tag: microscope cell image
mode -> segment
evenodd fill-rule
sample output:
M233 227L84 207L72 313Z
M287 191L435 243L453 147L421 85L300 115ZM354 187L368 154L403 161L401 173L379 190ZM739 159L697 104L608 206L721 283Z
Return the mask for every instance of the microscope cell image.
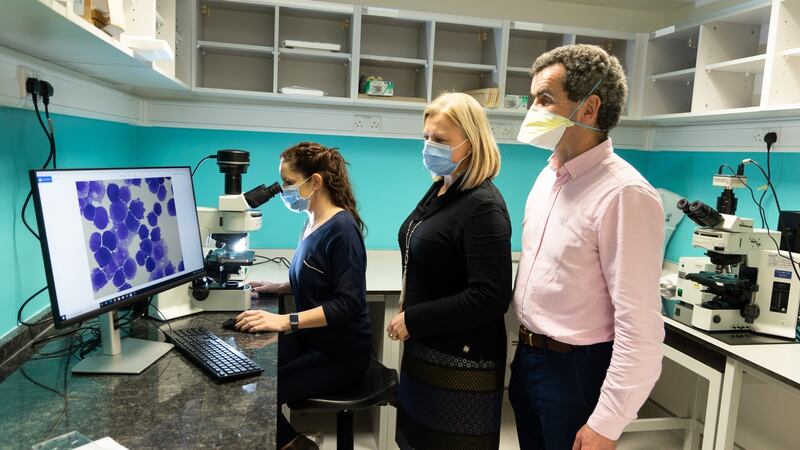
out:
M156 280L183 270L183 264L171 177L113 180L76 181L76 187L90 270L90 279L96 299L102 298L129 289L133 286Z

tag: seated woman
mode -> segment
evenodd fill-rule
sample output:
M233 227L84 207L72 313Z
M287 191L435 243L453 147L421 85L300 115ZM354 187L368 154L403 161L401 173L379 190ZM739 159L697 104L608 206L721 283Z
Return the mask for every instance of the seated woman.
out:
M357 211L344 159L338 150L303 141L281 153L280 175L283 181L282 197L288 209L308 214L308 220L290 266L288 282L250 282L256 292L293 295L298 314L276 314L259 310L245 311L237 317L236 327L241 331L294 331L279 336L278 379L278 404L276 449L300 449L317 448L313 441L297 433L281 412L281 405L314 396L343 389L360 380L369 363L371 355L371 328L366 302L366 253L362 234L365 227Z

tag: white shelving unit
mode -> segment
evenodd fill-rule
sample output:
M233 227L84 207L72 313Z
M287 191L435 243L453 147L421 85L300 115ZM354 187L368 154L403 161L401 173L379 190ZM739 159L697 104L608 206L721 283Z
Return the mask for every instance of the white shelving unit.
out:
M699 43L697 53L697 68L691 112L695 113L740 108L759 107L761 103L768 34L772 7L767 3L700 26Z
M543 24L523 22L510 22L509 26L505 78L505 95L529 95L531 83L530 70L535 59L542 54L560 46L572 43L575 38L573 34L546 31Z
M431 99L444 92L458 92L486 88L501 88L499 68L503 39L503 30L501 21L492 22L458 23L438 21L435 24L433 59L432 88Z
M242 2L206 1L202 0L197 3L196 50L197 59L194 83L195 88L200 88L262 92L274 92L274 71L277 11L276 6Z
M642 106L644 115L652 115L682 113L688 113L691 109L699 33L699 27L693 27L679 31L669 30L652 33L648 42L644 84L644 101Z
M764 96L761 103L767 106L800 104L800 2L776 0L773 4L773 13L774 17L770 29L770 43L768 47L764 78L768 84L768 88L764 89Z

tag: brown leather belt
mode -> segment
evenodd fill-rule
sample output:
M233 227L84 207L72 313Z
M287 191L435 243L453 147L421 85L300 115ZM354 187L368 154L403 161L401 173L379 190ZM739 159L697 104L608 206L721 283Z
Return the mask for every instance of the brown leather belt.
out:
M519 343L532 347L563 353L571 352L575 346L569 344L563 343L544 335L537 334L532 332L522 325L521 324L519 331Z

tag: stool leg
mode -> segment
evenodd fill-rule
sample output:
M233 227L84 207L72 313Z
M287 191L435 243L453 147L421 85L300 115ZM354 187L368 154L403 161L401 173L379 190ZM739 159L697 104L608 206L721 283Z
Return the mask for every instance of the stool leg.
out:
M337 413L337 450L353 450L354 446L353 413L354 412L347 410L343 410Z

